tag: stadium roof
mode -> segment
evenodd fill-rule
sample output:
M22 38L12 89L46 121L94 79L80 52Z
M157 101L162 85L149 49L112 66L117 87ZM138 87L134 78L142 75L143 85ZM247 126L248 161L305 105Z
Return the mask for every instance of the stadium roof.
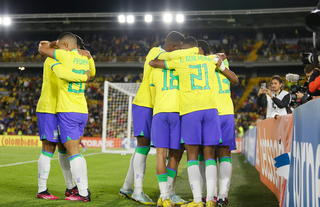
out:
M140 12L122 13L118 12L100 13L62 13L40 14L16 14L6 15L12 19L12 26L4 29L10 31L50 31L54 30L65 31L85 31L124 30L128 29L133 30L156 30L177 28L190 29L213 29L224 30L233 29L231 30L240 29L255 30L273 28L304 27L304 22L305 16L315 7L297 7L293 8L256 9L236 10L217 10L195 11L185 11L181 12L176 11L168 12ZM118 15L134 15L134 23L130 24L126 23L118 23ZM164 13L169 13L173 15L173 20L170 24L163 22L163 17ZM175 22L175 15L183 14L185 21L181 23ZM153 22L147 24L144 19L146 14L153 15Z

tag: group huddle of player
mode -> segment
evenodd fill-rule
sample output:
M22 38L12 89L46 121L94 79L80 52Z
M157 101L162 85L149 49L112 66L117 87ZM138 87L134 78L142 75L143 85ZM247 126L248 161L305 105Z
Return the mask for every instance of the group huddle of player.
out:
M214 206L226 206L228 202L228 194L232 170L230 151L235 149L235 132L234 109L230 94L230 83L237 83L239 78L230 70L224 54L211 55L209 46L207 42L190 37L184 38L181 33L173 31L169 33L163 46L152 48L147 56L144 67L143 80L132 104L132 108L134 135L137 139L137 147L131 159L127 176L119 194L123 196L147 205L154 205L167 207L175 204L189 207ZM143 181L146 165L146 158L150 149L150 145L156 146L157 162L156 169L160 192L159 200L155 203L148 195L143 192ZM187 153L187 170L193 197L193 201L187 202L175 193L175 183L178 167L185 148ZM219 169L217 169L217 158L219 162ZM217 182L217 177L219 177L219 188ZM165 162L168 156L168 163Z
M58 152L59 163L63 172L66 184L65 199L71 201L91 201L90 194L88 187L87 168L86 161L79 151L79 146L88 117L88 112L87 103L84 95L85 85L92 75L93 77L96 71L93 59L87 51L82 51L82 55L79 54L80 49L84 49L84 43L80 37L69 32L61 34L56 41L51 42L45 41L41 41L39 45L39 52L48 57L44 63L43 76L43 82L40 96L37 107L37 115L39 130L39 135L42 142L42 151L38 163L38 189L37 198L44 199L54 200L59 199L48 192L47 183L51 165L50 164L57 145L59 153Z

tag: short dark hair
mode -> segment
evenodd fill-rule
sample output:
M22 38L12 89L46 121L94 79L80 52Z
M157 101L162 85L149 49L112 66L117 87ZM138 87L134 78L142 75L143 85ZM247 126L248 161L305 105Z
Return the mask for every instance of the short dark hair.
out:
M194 37L190 36L186 37L183 43L184 46L186 46L186 45L190 47L198 47L198 43L196 39Z
M79 36L75 34L73 35L76 37L77 41L77 46L81 48L79 49L86 50L85 45L85 44L80 36Z
M181 44L184 40L184 36L179 32L175 31L172 31L167 35L166 39L166 43L173 45Z
M70 38L76 40L76 39L75 35L70 32L63 32L63 33L59 35L57 39L60 40L64 38Z
M279 81L279 83L282 83L283 85L284 82L280 76L279 75L276 75L272 76L272 77L270 82L275 79Z
M198 47L202 48L203 52L204 50L204 55L209 54L210 54L210 47L208 43L204 40L198 40Z
M309 73L313 71L315 69L314 64L310 64L306 65L304 69L304 73Z

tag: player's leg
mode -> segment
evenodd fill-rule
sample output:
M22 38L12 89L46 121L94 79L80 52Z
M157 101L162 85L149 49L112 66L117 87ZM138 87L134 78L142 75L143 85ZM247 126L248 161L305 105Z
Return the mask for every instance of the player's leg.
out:
M205 161L203 151L203 146L200 146L199 149L198 159L200 172L201 176L200 178L201 192L201 196L204 201L205 199L205 190L206 186L205 182L206 184L205 171Z
M55 150L58 140L57 123L56 114L41 113L37 113L40 140L42 141L42 151L39 158L38 163L38 189L37 198L45 199L54 200L58 199L58 197L52 195L48 192L47 185L47 181L49 176L51 165L51 160Z
M206 184L207 188L206 205L209 206L214 206L214 195L216 186L217 178L217 167L215 157L215 146L219 144L219 141L221 137L221 133L220 124L218 113L216 109L211 109L209 110L205 110L204 119L202 126L203 149L206 168Z
M202 115L201 111L195 111L197 112L192 112L181 117L181 136L185 143L185 147L187 151L187 168L189 180L193 196L193 201L184 206L203 206L201 195L200 176L201 176L199 167L198 162L198 157L199 147L202 143L201 128L201 124L203 115Z
M60 131L60 135L61 141L67 150L67 154L70 162L71 172L76 182L78 188L79 194L77 195L72 195L66 198L66 200L77 201L82 201L86 202L91 200L89 193L88 187L87 168L86 161L80 153L79 147L80 141L80 136L82 136L85 125L87 121L88 114L74 113L58 113L58 122Z
M156 169L159 186L160 192L160 196L157 203L157 206L162 206L168 203L170 204L169 196L168 177L167 168L166 166L167 150L170 146L170 127L168 121L168 113L159 113L154 116L152 121L151 138L153 144L156 148L156 154L157 158Z
M220 143L218 147L219 165L219 190L217 206L223 206L226 200L231 179L232 169L231 159L230 154L230 148L234 148L235 144L235 136L233 132L235 130L234 117L233 115L222 115L224 116L220 116L221 125L222 139L222 143Z
M78 193L78 189L74 182L71 171L70 166L70 162L68 157L66 148L65 148L61 142L59 142L58 145L58 157L59 163L63 173L65 179L66 187L65 196L67 196L67 197L73 194L77 194Z
M153 111L151 108L143 107L132 104L133 125L134 131L134 136L137 137L137 146L135 150L135 154L133 160L134 184L134 190L131 198L134 200L144 204L155 204L143 191L143 180L145 172L146 166L146 162L147 156L150 150L151 127Z

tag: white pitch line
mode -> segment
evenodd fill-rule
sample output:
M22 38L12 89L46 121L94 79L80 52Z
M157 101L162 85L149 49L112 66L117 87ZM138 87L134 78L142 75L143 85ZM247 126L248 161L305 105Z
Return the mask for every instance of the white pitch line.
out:
M38 162L38 160L31 160L33 161L28 161L15 163L3 165L0 165L0 167L14 166L17 165L31 163ZM93 153L84 155L82 156L89 156L94 155L101 154L103 153ZM54 158L51 160L55 160L59 158Z

